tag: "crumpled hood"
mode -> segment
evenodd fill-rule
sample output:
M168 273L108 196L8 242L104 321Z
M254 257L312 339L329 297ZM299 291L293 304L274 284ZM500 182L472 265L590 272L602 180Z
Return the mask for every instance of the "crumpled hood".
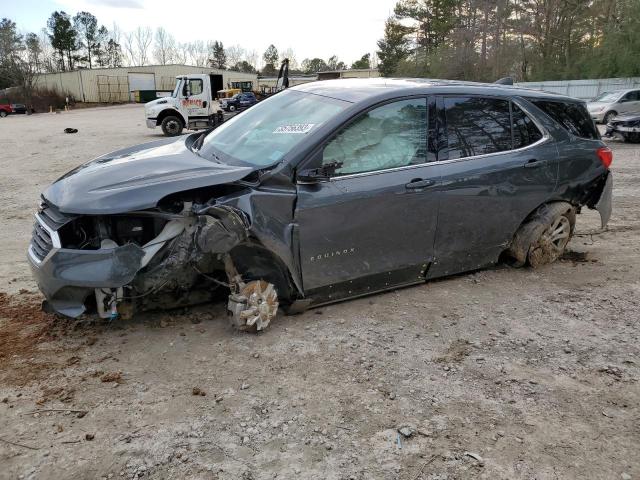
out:
M72 214L112 214L152 208L164 197L174 192L237 181L255 170L251 167L230 166L217 163L198 156L186 147L185 142L188 136L169 138L116 151L97 158L74 169L63 176L46 189L43 194L44 198L62 212Z

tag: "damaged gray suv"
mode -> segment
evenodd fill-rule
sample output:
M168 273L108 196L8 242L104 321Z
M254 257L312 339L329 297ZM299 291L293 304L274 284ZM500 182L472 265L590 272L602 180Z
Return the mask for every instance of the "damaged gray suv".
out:
M502 85L423 80L357 79L309 83L280 92L211 131L167 139L114 152L79 166L56 181L43 193L28 254L36 281L46 298L45 308L72 317L94 312L105 318L128 316L141 309L168 308L209 301L224 295L233 325L242 330L264 330L280 308L290 312L489 266L506 257L516 264L537 266L557 260L572 236L577 213L585 206L599 210L604 227L611 213L611 151L602 143L583 101Z

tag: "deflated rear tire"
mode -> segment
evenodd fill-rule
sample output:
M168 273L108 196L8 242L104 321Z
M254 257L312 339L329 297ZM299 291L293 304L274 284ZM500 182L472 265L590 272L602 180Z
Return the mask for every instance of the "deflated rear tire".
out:
M161 126L163 133L167 136L175 136L180 135L183 129L183 125L181 120L177 117L172 115L165 117L162 121Z
M556 202L542 206L519 228L507 253L515 266L523 266L527 264L534 268L554 262L562 255L573 233L575 224L575 209L571 204L564 202Z
M563 254L568 243L573 233L575 217L571 218L571 212L565 212L554 217L551 223L543 232L535 243L531 245L528 255L528 264L534 268L554 262Z

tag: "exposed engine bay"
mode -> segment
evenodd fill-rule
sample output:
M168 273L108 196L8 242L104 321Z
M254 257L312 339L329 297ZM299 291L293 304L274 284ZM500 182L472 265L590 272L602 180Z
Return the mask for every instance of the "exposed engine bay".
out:
M155 209L112 215L64 215L43 201L39 212L29 253L34 262L41 263L55 245L57 256L63 255L62 264L55 267L64 269L64 252L72 251L75 256L86 253L86 262L75 261L68 275L61 275L73 284L75 274L80 274L86 286L89 268L97 285L92 292L79 286L66 285L50 295L50 310L74 317L84 313L96 313L102 318L130 317L139 310L185 306L220 298L221 289L229 292L228 309L232 324L241 331L258 331L267 327L276 314L279 303L276 285L262 278L250 278L240 274L234 260L234 249L245 249L255 249L249 236L250 221L241 210L211 201L204 203L171 198ZM82 298L82 309L73 301L79 294Z

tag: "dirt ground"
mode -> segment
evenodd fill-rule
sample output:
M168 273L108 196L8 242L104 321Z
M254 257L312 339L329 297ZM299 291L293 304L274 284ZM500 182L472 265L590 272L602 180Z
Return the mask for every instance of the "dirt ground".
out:
M113 149L159 138L160 132L145 128L142 106L124 106L0 119L0 211L3 226L0 235L0 387L0 478L51 479L119 478L188 479L640 479L640 323L640 147L614 142L614 213L608 230L600 233L597 212L587 211L580 215L569 252L559 263L537 270L497 267L277 319L262 335L238 334L228 326L222 305L203 306L186 311L147 314L131 321L89 323L55 320L39 311L40 301L25 258L39 191L73 166ZM78 134L64 135L65 126L79 129Z

